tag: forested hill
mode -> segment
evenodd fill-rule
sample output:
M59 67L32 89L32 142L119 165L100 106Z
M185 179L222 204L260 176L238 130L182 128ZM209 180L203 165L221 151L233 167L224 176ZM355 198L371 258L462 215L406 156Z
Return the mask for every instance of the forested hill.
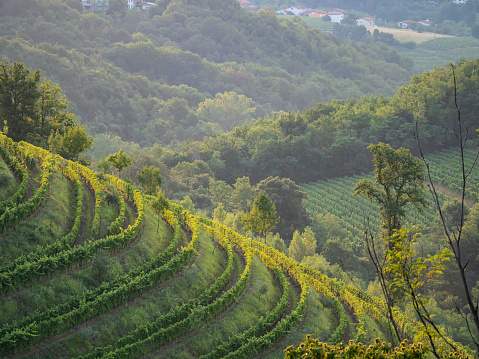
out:
M187 139L198 139L217 130L228 130L230 126L221 122L222 114L214 116L204 108L217 110L216 102L224 101L239 114L236 124L280 110L295 110L313 107L318 102L328 102L334 99L358 98L362 95L379 94L390 96L409 79L412 62L384 44L361 44L335 39L329 34L305 27L300 21L279 21L271 10L261 10L255 13L243 11L235 0L187 0L157 1L158 6L148 13L126 10L114 1L106 13L83 13L78 1L46 0L5 0L0 3L0 60L21 61L31 68L40 68L43 76L59 84L70 101L78 118L94 133L111 133L146 146L159 142L163 145L175 144Z
M364 97L358 100L337 100L327 103L318 103L315 107L299 112L279 113L271 118L259 119L252 124L239 127L228 133L209 136L200 142L185 144L173 155L164 151L161 160L171 168L180 168L182 161L194 162L202 159L207 165L208 171L214 173L216 178L232 185L236 178L247 175L254 184L270 176L285 177L299 183L362 173L372 169L370 152L367 148L368 144L381 142L388 143L395 148L405 147L418 154L416 135L418 131L423 151L430 152L456 144L457 129L455 125L458 115L455 105L454 77L456 82L456 99L462 123L469 128L469 136L476 138L475 129L479 128L479 123L476 115L479 111L477 98L479 81L478 77L479 59L469 59L453 65L449 64L413 77L409 83L401 87L393 97L376 96ZM182 171L183 182L188 175ZM207 173L198 168L197 173Z

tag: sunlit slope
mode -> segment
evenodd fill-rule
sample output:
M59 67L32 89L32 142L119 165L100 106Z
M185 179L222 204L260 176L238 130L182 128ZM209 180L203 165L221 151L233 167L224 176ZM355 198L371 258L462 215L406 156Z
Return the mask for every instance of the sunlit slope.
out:
M12 191L0 203L2 262L0 269L0 353L7 358L102 358L179 358L192 357L215 358L246 358L255 356L282 357L285 346L300 343L309 332L333 344L351 339L368 342L370 337L379 335L388 340L389 332L382 302L319 272L302 266L276 250L208 220L194 216L173 203L157 212L150 206L156 198L145 196L128 183L109 175L98 175L87 168L63 159L26 143L15 144L0 133L1 155ZM400 316L401 326L412 340L416 332L415 323ZM22 182L28 177L28 190L23 195Z

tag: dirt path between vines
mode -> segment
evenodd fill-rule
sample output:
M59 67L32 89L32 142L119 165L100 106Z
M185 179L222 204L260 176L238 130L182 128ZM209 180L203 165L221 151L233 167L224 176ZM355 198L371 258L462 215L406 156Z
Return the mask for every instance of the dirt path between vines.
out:
M434 185L435 189L439 192L447 196L458 200L459 202L462 199L460 194L449 189L445 187L437 185ZM466 197L465 202L467 205L467 206L471 208L473 205L477 203L478 202L471 199L467 199Z
M83 209L79 232L78 237L75 241L74 246L80 246L84 243L86 235L87 221L88 211L87 200L85 196L83 198ZM87 196L89 196L91 205L91 218L93 221L94 213L94 208L95 198L93 192L93 190L82 182L83 186Z

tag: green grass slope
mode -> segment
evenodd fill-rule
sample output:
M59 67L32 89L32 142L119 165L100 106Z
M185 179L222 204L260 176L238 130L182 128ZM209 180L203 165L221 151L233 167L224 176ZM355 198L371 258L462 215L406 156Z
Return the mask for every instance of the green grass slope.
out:
M112 176L98 176L88 169L25 143L16 144L0 133L0 146L21 162L28 158L35 158L35 166L29 165L28 171L32 179L42 179L35 192L4 212L29 211L26 215L10 218L0 216L5 228L1 238L5 260L0 268L0 351L5 358L220 358L281 357L286 346L300 343L308 333L333 344L352 339L368 343L373 333L388 339L383 303L318 271L298 264L280 252L204 218L197 218L173 203L158 213L151 207L152 197L146 198L132 186ZM6 244L21 240L9 235L34 224L39 227L48 226L54 215L64 217L55 235L39 235L20 251ZM401 316L405 334L413 339L415 322ZM38 198L38 206L27 205L32 198ZM43 187L47 188L45 197L38 196Z
M18 185L12 172L2 158L0 158L0 182L2 185L0 189L0 199L1 201L5 200L13 195L16 191Z

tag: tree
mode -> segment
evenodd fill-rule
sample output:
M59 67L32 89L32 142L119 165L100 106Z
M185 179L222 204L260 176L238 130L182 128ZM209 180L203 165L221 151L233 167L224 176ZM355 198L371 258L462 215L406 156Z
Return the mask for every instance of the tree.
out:
M267 245L274 248L279 251L286 254L287 252L287 248L284 242L278 233L273 234L269 231L266 235L265 241L266 245Z
M217 123L223 131L229 131L236 127L243 125L245 122L249 121L256 110L253 100L243 95L240 95L235 92L229 91L231 92L217 93L214 99L207 99L199 105L197 112L199 118L206 122Z
M310 226L306 227L302 235L302 238L305 249L306 256L311 256L312 254L313 256L316 251L317 247L317 243L314 232L312 230Z
M124 17L126 13L128 7L126 2L122 0L109 0L109 6L107 11L105 12L110 15L117 13L121 16L119 17Z
M152 194L156 192L158 188L162 183L162 177L158 168L151 166L144 166L141 171L137 176L137 179L139 183L143 188L146 194Z
M250 230L263 236L268 232L275 229L276 225L279 221L279 219L276 215L276 208L274 204L270 199L266 193L262 192L255 198L251 211L243 216L243 222L246 230Z
M310 227L306 227L305 231L302 234L297 230L294 232L292 240L289 247L289 256L296 260L296 261L301 262L305 256L314 256L316 249L316 242L315 235L312 231Z
M299 187L295 182L288 178L268 177L257 184L257 191L264 192L268 195L272 202L274 203L280 219L277 229L283 238L291 238L294 231L297 229L301 231L307 226L311 224L311 218L302 201L307 196L305 192L301 191Z
M395 337L400 341L401 337L400 331L396 322L393 310L394 303L399 294L391 289L391 278L387 275L386 263L388 255L394 248L395 242L391 240L393 233L401 228L401 221L405 214L405 207L408 202L419 210L427 205L424 189L421 161L410 154L409 150L402 148L395 150L388 144L379 143L375 145L371 145L367 147L373 154L373 162L375 166L375 183L370 180L362 179L355 186L353 195L361 195L379 204L383 230L384 248L381 247L382 243L375 240L369 226L366 227L365 236L366 247L371 260L375 268L387 308L387 317L395 333Z
M213 216L213 220L219 223L220 224L224 224L225 221L227 216L227 212L226 212L222 203L219 203L217 207L214 209Z
M429 165L424 156L419 137L418 126L416 123L416 137L419 147L420 154L425 166L425 176L441 220L446 241L459 275L461 284L464 292L464 298L467 304L464 309L456 308L459 313L465 321L469 334L476 348L476 353L479 353L479 307L477 303L477 298L474 298L474 283L471 282L469 273L471 269L470 263L475 261L476 257L474 251L470 251L475 255L472 258L464 243L464 239L467 239L465 221L465 217L467 212L465 204L466 191L469 185L469 178L476 165L479 158L479 153L476 157L472 165L468 168L464 159L464 150L469 139L468 128L463 122L460 109L458 105L457 86L455 68L451 63L454 94L454 105L457 115L457 124L454 131L460 153L462 172L461 200L459 208L453 204L443 208L447 211L444 212L439 200L438 192L434 184ZM473 231L477 233L477 226Z
M446 248L435 255L425 258L418 256L413 247L418 235L417 233L413 235L415 229L403 230L397 230L388 241L393 243L394 250L387 251L385 269L385 273L391 280L391 288L398 288L409 296L412 302L415 311L431 346L431 350L437 359L442 357L439 349L433 337L438 336L447 343L453 352L457 352L457 349L453 343L442 334L442 332L433 319L433 315L427 307L427 300L425 296L423 287L434 277L442 272L445 267L444 263L450 260L451 252Z
M220 203L224 205L226 209L230 210L231 204L230 206L233 188L224 181L217 181L211 178L209 186L209 191L211 194L210 198L213 205L218 206Z
M479 23L476 22L471 28L471 35L475 38L479 38Z
M37 104L37 113L39 117L39 123L35 127L35 131L38 138L37 143L45 143L51 134L58 131L63 135L65 132L64 128L69 128L75 126L75 114L68 112L69 107L69 103L66 98L62 95L62 91L58 85L52 85L50 81L44 80L39 86L40 95Z
M117 169L119 173L125 168L130 166L131 164L131 160L129 155L127 156L124 152L122 148L117 153L111 154L107 157L107 161L108 161Z
M22 63L14 62L12 66L6 61L0 63L0 117L9 137L16 141L27 141L44 148L49 145L51 149L69 159L77 160L82 151L91 147L92 143L91 137L87 135L84 127L80 127L74 122L75 115L69 112L69 104L58 85L52 85L50 81L43 80L40 84L40 69L32 73Z
M370 180L362 179L355 186L353 195L362 195L370 200L379 204L384 232L384 236L390 237L394 231L401 228L401 221L405 214L405 207L408 202L415 207L418 211L428 206L424 191L424 182L421 161L411 155L409 150L402 148L395 150L388 144L380 143L376 145L371 145L367 147L373 154L373 161L375 168L375 183Z
M251 205L254 199L255 195L255 189L251 186L249 177L244 176L236 179L234 186L234 190L232 194L232 199L236 210L246 212Z
M7 61L0 63L0 118L5 121L8 128L8 136L15 141L27 140L30 134L34 132L34 127L38 117L37 109L36 105L40 95L38 88L40 80L40 70L38 69L31 73L22 62L14 62L11 67Z
M65 3L68 6L78 11L83 11L83 7L80 1L74 0L66 0Z
M299 262L306 256L306 249L304 245L303 240L298 230L297 229L294 233L288 249L288 253L290 257Z
M104 156L101 156L101 157L97 164L98 170L102 172L100 173L109 174L110 172L110 162L107 161Z
M92 147L93 143L92 137L87 134L84 126L80 126L76 125L76 126L68 128L68 130L62 135L58 129L55 134L51 134L48 140L48 144L50 151L57 153L68 160L78 161L82 152Z
M196 212L196 209L194 204L190 197L191 196L185 195L181 201L180 200L180 205L186 210L193 214Z

